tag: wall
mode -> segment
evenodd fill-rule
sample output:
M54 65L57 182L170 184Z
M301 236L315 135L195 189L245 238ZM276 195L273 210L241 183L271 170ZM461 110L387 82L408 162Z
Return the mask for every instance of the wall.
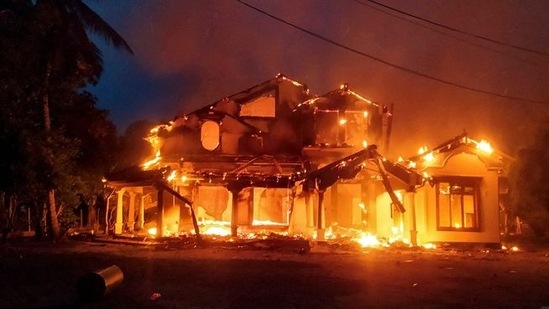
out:
M441 231L437 230L436 214L436 189L428 185L418 190L416 194L416 201L418 236L422 242L460 242L483 243L496 243L500 242L499 225L498 184L498 175L496 170L488 170L486 166L476 154L462 152L448 158L443 167L433 167L426 170L432 177L441 176L448 176L481 177L480 183L479 218L479 231Z

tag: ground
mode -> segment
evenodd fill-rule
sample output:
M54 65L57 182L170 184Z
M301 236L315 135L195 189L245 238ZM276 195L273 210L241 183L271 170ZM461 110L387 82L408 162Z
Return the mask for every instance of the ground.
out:
M275 247L268 245L251 246L243 245L195 247L191 245L141 246L116 243L72 241L61 243L11 242L0 247L0 308L390 308L549 308L549 247L525 247L518 252L497 249L475 248L439 248L435 250L400 248L363 249L331 243L312 243L310 249L297 244ZM83 275L114 265L119 266L124 277L120 285L96 301L84 301L78 296L76 284Z

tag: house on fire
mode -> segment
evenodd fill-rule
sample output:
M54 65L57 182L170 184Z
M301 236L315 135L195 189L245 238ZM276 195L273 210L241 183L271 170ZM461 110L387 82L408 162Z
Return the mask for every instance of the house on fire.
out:
M499 243L499 179L504 176L508 157L482 147L487 145L470 139L464 134L408 160L393 162L382 156L389 142L393 112L387 107L368 100L344 85L323 95L313 97L307 86L279 74L274 78L206 106L153 129L147 138L156 151L157 155L139 169L128 170L107 176L107 184L116 191L116 206L106 221L114 234L155 232L159 237L185 233L217 233L224 228L233 236L260 230L277 231L319 239L363 231L382 237L408 239L414 244L429 242L472 242Z

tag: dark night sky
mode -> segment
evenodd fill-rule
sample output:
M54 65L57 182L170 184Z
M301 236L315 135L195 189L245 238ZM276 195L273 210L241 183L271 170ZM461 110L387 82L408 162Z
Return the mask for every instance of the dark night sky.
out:
M420 146L432 147L466 130L472 138L489 140L493 145L512 154L527 141L535 126L549 117L549 56L526 52L469 37L390 12L373 9L367 0L250 0L246 2L281 18L353 49L405 68L467 87L476 88L506 96L517 97L546 103L532 103L484 94L448 85L412 74L335 46L259 13L234 0L205 0L197 1L175 0L119 0L87 3L124 36L135 51L134 57L99 43L104 53L105 72L99 85L91 89L98 98L100 107L108 109L121 133L131 122L141 119L163 122L272 78L279 73L306 84L314 94L323 94L347 82L353 90L375 102L394 106L394 124L391 145L391 155L413 155ZM549 0L425 0L419 1L397 0L378 0L383 4L459 30L520 46L549 53Z

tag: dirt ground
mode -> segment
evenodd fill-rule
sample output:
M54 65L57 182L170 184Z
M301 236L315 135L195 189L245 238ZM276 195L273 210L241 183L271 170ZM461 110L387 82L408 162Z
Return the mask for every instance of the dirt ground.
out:
M313 243L309 251L298 246L276 247L247 247L243 246L196 248L192 246L177 247L169 246L160 247L94 242L71 241L59 244L24 242L13 242L0 246L0 308L549 308L549 247L527 247L518 252L474 248L470 249L442 248L433 250L400 248L360 249L325 243ZM121 285L95 302L87 302L78 297L76 284L83 275L115 264L122 270L124 277Z

